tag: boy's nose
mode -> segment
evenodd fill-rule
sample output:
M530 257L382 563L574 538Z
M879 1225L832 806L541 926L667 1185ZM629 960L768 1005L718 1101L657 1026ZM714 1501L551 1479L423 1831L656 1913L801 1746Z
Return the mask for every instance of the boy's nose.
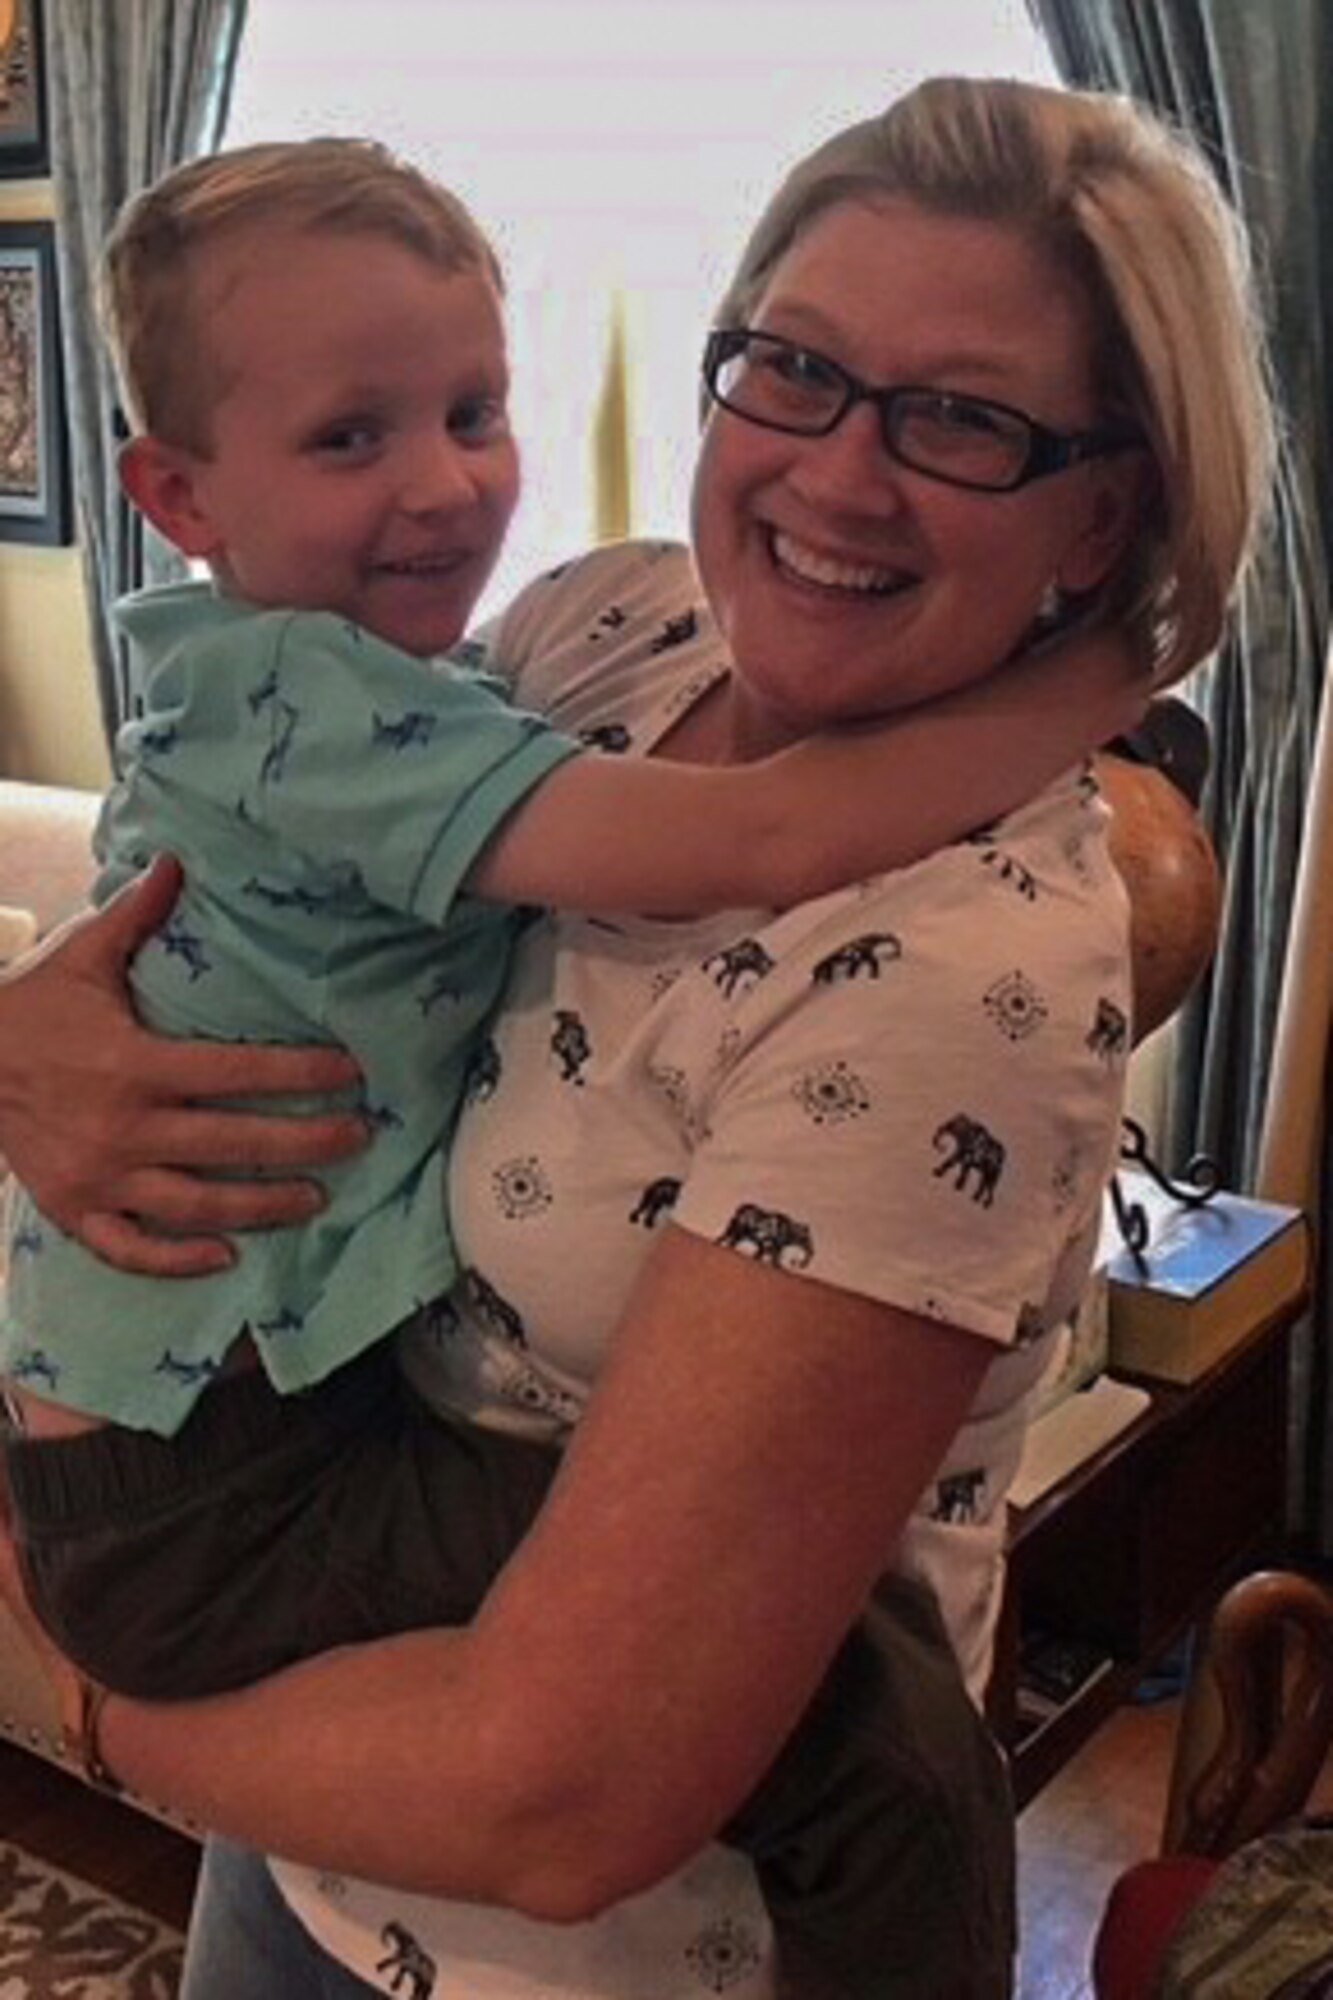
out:
M399 503L407 512L420 513L451 509L471 504L476 495L476 482L468 454L446 432L434 437L421 440L405 453L401 464L398 494Z

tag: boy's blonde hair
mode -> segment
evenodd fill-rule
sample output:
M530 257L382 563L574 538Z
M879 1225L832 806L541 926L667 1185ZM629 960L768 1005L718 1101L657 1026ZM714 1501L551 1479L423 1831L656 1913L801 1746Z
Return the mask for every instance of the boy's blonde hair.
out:
M377 142L358 138L319 138L306 141L257 144L197 159L171 171L123 206L105 248L99 305L132 429L204 454L208 449L212 413L228 387L207 338L207 326L196 323L201 270L209 252L235 230L268 225L339 234L386 235L446 273L481 270L503 291L498 259L478 224L458 197Z
M1102 594L1101 610L1120 619L1142 643L1160 685L1179 677L1214 648L1269 495L1276 441L1245 233L1197 149L1129 100L999 79L938 78L925 82L875 117L843 131L795 166L752 234L716 319L722 327L747 324L779 260L814 218L838 202L889 195L944 214L1013 224L1029 231L1086 288L1100 333L1098 365L1103 422L1129 424L1144 440L1157 474L1126 556Z

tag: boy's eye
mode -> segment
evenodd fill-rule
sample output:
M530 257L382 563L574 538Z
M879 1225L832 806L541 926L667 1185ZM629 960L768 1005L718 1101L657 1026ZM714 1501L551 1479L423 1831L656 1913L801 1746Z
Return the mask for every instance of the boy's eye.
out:
M364 420L355 420L328 426L313 441L313 448L316 452L335 457L365 455L373 451L381 439L379 426Z
M506 437L509 432L509 413L505 402L501 397L480 394L461 398L449 408L446 427L451 435L466 443L485 444Z

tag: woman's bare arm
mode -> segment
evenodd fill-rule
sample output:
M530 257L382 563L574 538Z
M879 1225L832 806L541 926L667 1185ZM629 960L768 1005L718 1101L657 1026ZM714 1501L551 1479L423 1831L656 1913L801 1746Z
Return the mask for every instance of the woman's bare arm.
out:
M120 1267L160 1275L191 1275L220 1267L234 1255L219 1232L303 1221L323 1205L320 1188L295 1170L340 1158L367 1142L364 1124L355 1116L276 1117L221 1109L207 1100L344 1089L357 1078L356 1064L336 1049L241 1046L163 1038L141 1027L129 1001L125 971L134 952L168 915L181 883L176 863L163 858L101 911L82 915L0 976L0 1149L48 1216ZM192 1169L238 1169L244 1179L200 1179ZM182 1235L149 1234L139 1216Z
M672 1228L655 1248L614 1345L611 1360L545 1510L466 1634L421 1633L324 1657L248 1691L207 1703L151 1708L113 1698L103 1717L103 1751L120 1775L228 1832L295 1857L425 1890L507 1905L553 1920L582 1918L658 1879L714 1833L761 1774L801 1711L966 1413L993 1350L977 1338L805 1279L773 1272Z

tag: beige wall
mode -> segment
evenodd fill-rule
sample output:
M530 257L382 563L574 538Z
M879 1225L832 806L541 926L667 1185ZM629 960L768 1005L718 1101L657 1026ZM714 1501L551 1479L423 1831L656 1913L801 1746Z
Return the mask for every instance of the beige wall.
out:
M0 543L0 776L102 788L109 775L89 640L79 551Z
M88 631L81 561L78 550L0 542L0 775L37 781L103 787L108 774ZM0 183L0 220L48 219L53 213L49 181Z

